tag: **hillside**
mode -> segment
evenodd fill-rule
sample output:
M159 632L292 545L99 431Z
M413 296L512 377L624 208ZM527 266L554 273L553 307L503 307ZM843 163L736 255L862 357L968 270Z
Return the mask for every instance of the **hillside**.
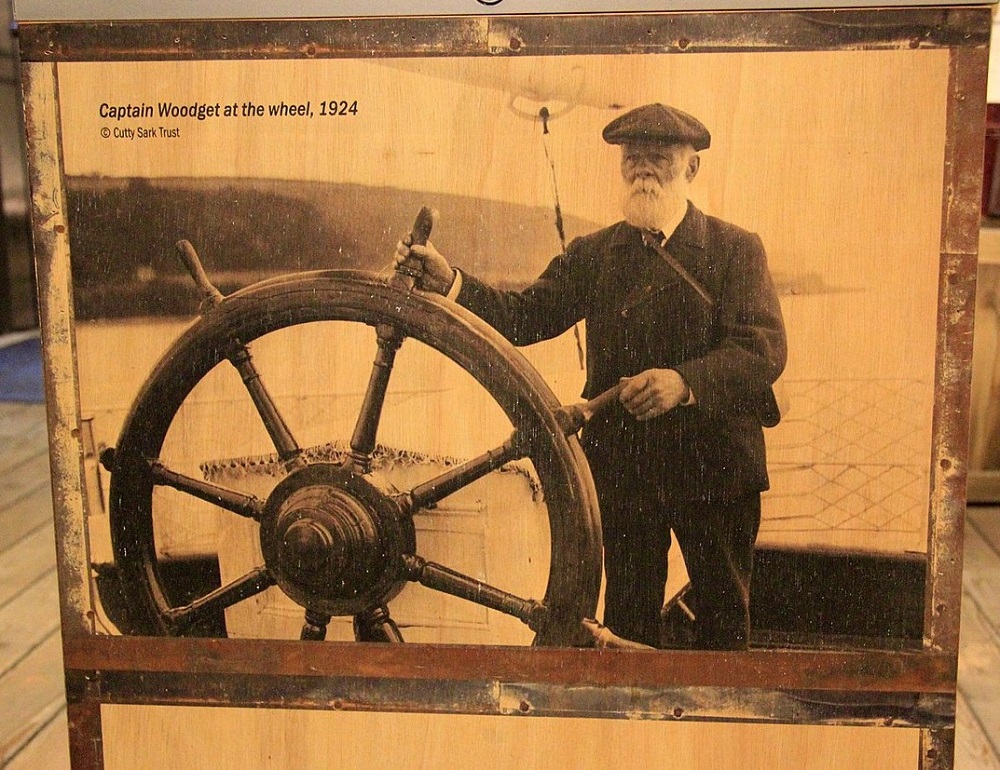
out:
M465 269L501 285L521 286L538 274L560 247L552 210L473 198L358 185L268 180L221 179L117 180L78 177L67 181L76 314L81 319L159 315L191 315L199 300L175 253L174 244L183 237L194 243L210 276L224 293L269 276L303 270L349 268L380 271L388 264L398 238L407 231L421 205L430 205L442 212L438 227L432 238L440 249ZM598 225L569 217L566 228L571 235L594 230Z

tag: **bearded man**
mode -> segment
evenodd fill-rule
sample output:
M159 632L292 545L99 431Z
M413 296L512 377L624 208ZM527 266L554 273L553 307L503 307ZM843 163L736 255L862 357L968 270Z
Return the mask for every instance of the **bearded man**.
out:
M769 487L762 427L776 424L779 417L771 386L786 365L786 341L779 305L759 236L703 213L688 201L688 190L700 167L700 152L710 147L710 133L697 119L675 108L653 103L625 113L604 128L603 139L621 147L625 221L572 241L531 286L519 292L499 291L456 269L431 245L398 244L397 262L416 256L424 265L420 287L446 294L487 321L517 346L558 336L579 321L586 320L587 378L583 396L589 399L624 380L619 406L598 413L584 429L582 440L599 496L605 554L605 625L621 637L659 647L670 535L676 537L693 587L696 647L707 649L745 649L749 639L749 595L754 545L760 521L760 493Z

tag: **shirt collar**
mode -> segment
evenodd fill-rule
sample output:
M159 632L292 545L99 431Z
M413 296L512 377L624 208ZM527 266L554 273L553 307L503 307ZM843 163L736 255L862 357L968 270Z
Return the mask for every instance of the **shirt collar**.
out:
M699 249L703 250L706 244L707 226L706 216L689 200L686 213L667 242L680 242ZM617 226L611 240L611 244L641 243L641 234L640 230L624 221L620 221Z

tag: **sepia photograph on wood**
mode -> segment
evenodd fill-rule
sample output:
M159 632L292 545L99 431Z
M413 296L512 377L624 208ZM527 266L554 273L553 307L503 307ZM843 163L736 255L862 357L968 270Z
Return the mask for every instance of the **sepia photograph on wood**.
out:
M261 516L199 499L229 489L265 502L295 456L336 466L349 457L357 416L373 410L378 443L362 450L381 488L404 492L505 443L514 427L489 389L513 390L512 374L489 374L514 353L484 346L467 354L490 368L470 378L440 349L457 331L420 330L431 338L402 347L387 368L385 403L362 408L375 355L380 301L368 285L293 286L248 302L248 321L267 328L243 331L231 320L170 352L138 404L140 386L205 301L178 257L174 242L187 239L201 256L207 278L226 295L257 281L307 270L354 269L391 284L393 253L423 204L440 212L431 240L462 270L492 285L517 290L530 285L568 241L622 221L621 149L602 140L601 129L632 106L667 102L714 130L689 193L697 208L760 235L788 336L788 363L775 385L782 421L767 430L770 488L764 495L758 547L785 579L799 566L833 585L814 587L831 607L784 589L778 575L769 588L808 605L776 608L777 596L760 596L760 612L802 627L760 629L798 643L919 644L922 632L935 348L940 194L947 56L939 52L800 54L797 68L784 57L755 54L673 58L574 56L555 59L344 62L65 64L59 73L82 411L93 438L91 544L117 533L120 551L155 546L157 569L219 575L225 585L265 564L256 533ZM549 499L536 469L519 459L459 494L414 505L421 556L527 599L542 599L549 573ZM415 641L525 643L530 628L488 634L496 613L413 588L395 618ZM579 402L587 378L584 323L524 351L561 404ZM218 625L257 606L263 636L300 632L303 610L277 586L200 614ZM206 119L101 117L163 106L227 103L240 113L256 104L279 115ZM121 466L123 451L163 464L150 482L119 485L97 459L110 446ZM272 403L260 408L242 383L226 335L238 340ZM153 447L137 449L119 432L133 403L170 421L136 428ZM596 618L593 559L585 574L551 576L590 600L579 609ZM667 341L686 332L655 303L639 324ZM121 587L125 611L146 605L141 565ZM110 619L135 632L157 632L172 618ZM339 115L321 97L328 82L353 95ZM905 82L887 105L883 90L863 87L886 77ZM793 83L809 71L824 74L794 102ZM574 521L571 530L594 529L585 497ZM687 472L675 485L700 483L684 458L664 458ZM686 616L683 577L667 599ZM314 306L367 301L375 308L328 309ZM406 324L436 325L430 306ZM106 489L114 489L113 520L103 519ZM168 595L157 617L182 604L163 586ZM732 457L716 474L742 472ZM695 290L674 286L675 305ZM611 406L609 420L626 420L624 408ZM210 361L173 363L184 352ZM673 453L707 451L682 442ZM200 493L194 480L219 487ZM98 564L116 563L112 548ZM421 94L415 105L399 93Z
M157 54L155 24L137 26L154 40L139 55L95 53L64 28L61 59L25 64L28 121L35 154L56 152L58 167L36 175L36 220L52 193L65 229L54 231L47 341L49 387L76 425L65 484L81 510L64 525L63 586L70 669L115 668L125 689L147 704L226 699L226 684L260 673L246 702L324 707L334 692L366 709L494 713L475 690L445 695L450 685L499 679L512 685L498 707L547 715L615 716L614 694L632 689L647 718L670 697L696 718L837 724L885 723L939 729L953 721L960 526L975 254L961 226L974 208L971 156L956 143L958 94L984 65L979 48L962 59L958 20L912 11L934 34L915 47L888 31L882 40L819 44L816 29L842 21L831 12L780 51L721 27L717 45L643 50L632 41L666 17L575 18L585 43L560 45L546 17L493 23L485 56L454 29L411 19L398 28L441 44L428 56L417 43L298 56L231 55L217 40L197 55ZM211 697L198 688L199 660L221 660ZM312 664L334 676L328 691L300 681ZM27 29L27 57L46 37ZM773 13L794 30L801 16Z

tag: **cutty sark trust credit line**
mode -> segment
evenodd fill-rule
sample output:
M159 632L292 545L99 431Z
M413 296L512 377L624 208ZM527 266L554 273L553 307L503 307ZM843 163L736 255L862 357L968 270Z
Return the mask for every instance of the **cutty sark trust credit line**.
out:
M181 137L181 129L177 127L153 126L144 127L140 126L135 128L115 126L112 130L105 126L101 130L101 136L106 139L110 138L131 140L157 138L175 139Z

